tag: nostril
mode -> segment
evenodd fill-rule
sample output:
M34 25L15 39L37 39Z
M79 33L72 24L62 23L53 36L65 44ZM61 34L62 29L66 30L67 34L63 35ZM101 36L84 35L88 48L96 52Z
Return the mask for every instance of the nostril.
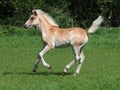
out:
M33 26L30 24L24 24L23 26L26 28L31 28Z

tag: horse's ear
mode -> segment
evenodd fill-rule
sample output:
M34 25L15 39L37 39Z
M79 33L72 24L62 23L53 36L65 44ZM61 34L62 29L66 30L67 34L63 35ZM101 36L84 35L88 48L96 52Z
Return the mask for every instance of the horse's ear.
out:
M32 14L36 16L37 16L37 12L34 10L32 10Z

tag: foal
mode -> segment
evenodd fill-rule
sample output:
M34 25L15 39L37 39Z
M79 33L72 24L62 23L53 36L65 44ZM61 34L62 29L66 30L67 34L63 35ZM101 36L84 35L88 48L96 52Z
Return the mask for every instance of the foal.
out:
M83 48L88 41L88 35L86 34L90 33L94 33L100 25L102 23L103 19L103 18L104 17L100 16L96 19L88 30L89 31L83 30L85 29L74 27L76 28L67 28L65 29L61 28L60 29L58 25L51 16L39 9L35 10L34 11L33 9L32 14L29 19L28 19L24 25L26 26L24 27L32 28L30 27L36 26L38 27L40 32L41 32L43 42L45 43L45 46L38 55L38 57L36 61L33 69L33 73L35 73L38 68L39 59L40 60L41 60L43 65L48 68L52 68L51 67L48 63L46 63L43 57L44 54L50 50L55 48L56 47L66 44L70 44L72 46L74 53L75 57L70 63L65 66L63 73L66 73L68 69L70 69L73 65L74 64L75 64L77 60L79 63L76 70L74 75L80 74L79 73L84 60L84 57Z

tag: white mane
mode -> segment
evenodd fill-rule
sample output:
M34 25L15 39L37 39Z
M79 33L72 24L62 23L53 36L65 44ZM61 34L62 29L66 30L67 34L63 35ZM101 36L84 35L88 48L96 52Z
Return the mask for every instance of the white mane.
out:
M58 26L58 25L52 17L47 13L46 13L40 9L38 9L34 11L41 13L48 21L48 22L54 26Z

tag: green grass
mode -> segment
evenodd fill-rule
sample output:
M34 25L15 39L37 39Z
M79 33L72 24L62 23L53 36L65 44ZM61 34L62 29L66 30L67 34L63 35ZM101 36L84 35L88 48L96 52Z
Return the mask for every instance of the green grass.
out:
M63 76L61 74L66 64L72 60L73 58L73 54L71 48L61 48L55 49L49 52L45 55L45 59L52 67L52 69L50 70L42 66L40 62L38 71L36 75L32 75L32 73L33 65L36 59L38 53L42 47L43 45L41 41L39 36L34 36L27 35L19 36L15 35L9 36L1 36L0 39L0 90L120 90L120 28L113 28L109 29L105 28L100 28L96 34L90 35L89 36L89 41L85 48L84 49L85 57L85 61L82 66L81 73L75 77L73 75L76 68L76 64L69 70L67 75Z

